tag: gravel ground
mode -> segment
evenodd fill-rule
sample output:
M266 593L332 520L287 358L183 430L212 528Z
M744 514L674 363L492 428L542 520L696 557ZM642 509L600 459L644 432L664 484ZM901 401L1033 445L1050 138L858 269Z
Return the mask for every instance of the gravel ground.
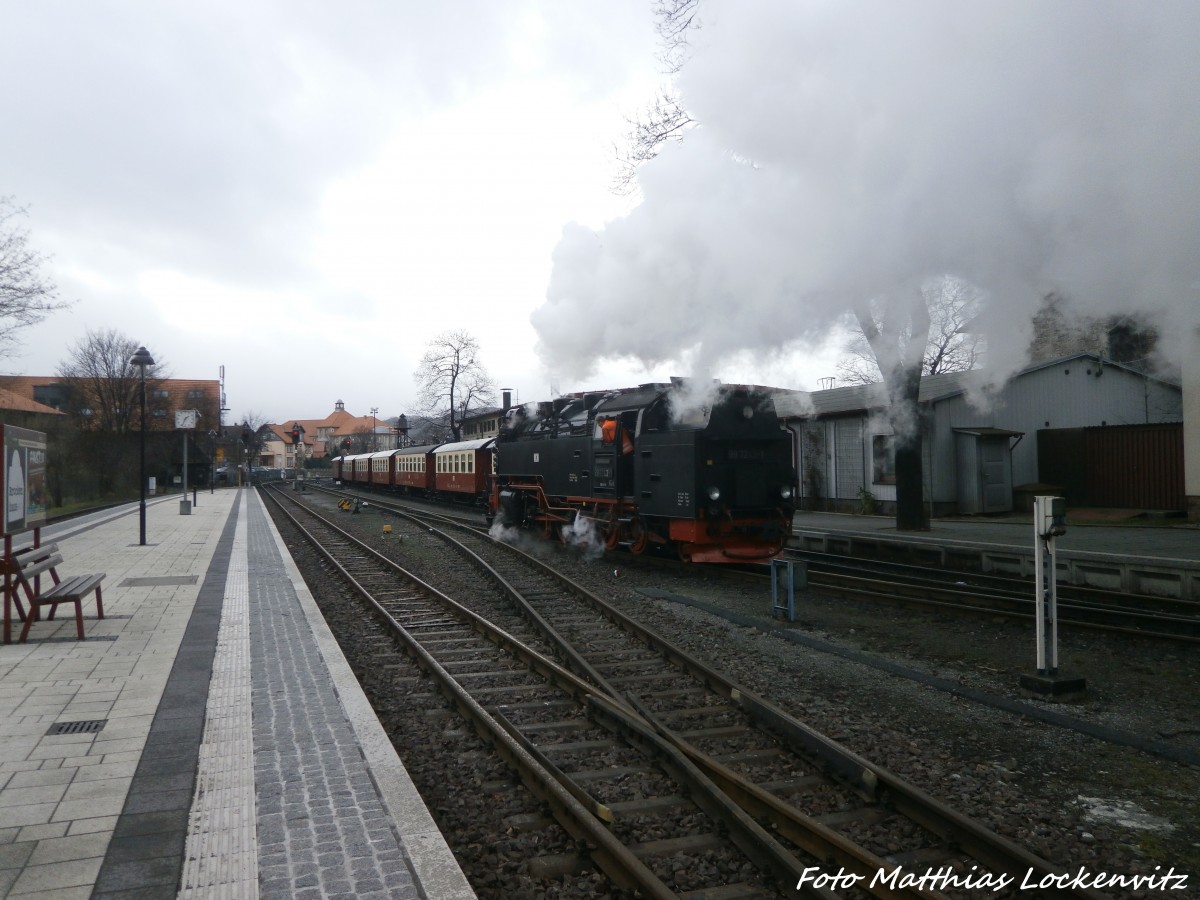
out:
M1193 803L1200 794L1200 768L1171 761L951 695L922 683L763 633L784 627L836 650L860 653L958 684L1149 739L1200 758L1200 649L1138 639L1070 633L1060 635L1060 672L1086 677L1086 694L1067 703L1047 703L1020 690L1019 675L1035 671L1036 649L1032 629L999 617L985 620L886 607L807 594L797 598L797 622L790 625L770 619L770 589L694 572L666 574L611 557L604 561L572 563L579 573L646 618L696 655L735 660L726 666L739 680L793 712L797 717L1071 871L1142 873L1174 871L1188 875L1186 890L1126 893L1130 896L1200 896L1200 816ZM721 609L758 627L739 625L681 603L645 597L645 587L685 596Z
M1060 640L1060 671L1087 678L1086 695L1069 703L1047 703L1022 694L1017 678L1034 670L1035 648L1032 628L999 619L976 620L804 594L797 603L799 621L789 625L771 620L769 588L694 568L667 572L618 553L591 560L568 548L543 548L570 576L672 638L675 642L845 745L1064 868L1068 873L1092 879L1104 872L1125 876L1184 875L1187 881L1163 882L1163 890L1106 889L1114 897L1200 897L1200 815L1194 807L1200 792L1200 769L991 707L823 650L789 642L765 632L784 627L822 645L898 663L924 674L1140 736L1191 754L1200 754L1200 650L1128 638L1064 632ZM685 597L717 607L754 624L740 624L680 602L647 597L644 590ZM354 517L354 530L386 547L374 513ZM1045 896L1043 890L1013 887L1006 892L980 891L979 896Z

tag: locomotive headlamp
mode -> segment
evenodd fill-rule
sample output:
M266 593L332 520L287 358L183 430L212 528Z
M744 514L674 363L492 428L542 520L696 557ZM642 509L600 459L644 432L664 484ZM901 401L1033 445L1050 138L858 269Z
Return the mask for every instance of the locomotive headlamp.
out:
M792 487L784 485L780 491L780 495L783 500L790 500L793 495Z
M753 407L749 405L747 405L742 408L742 414L744 419L748 420L752 418L754 414Z
M707 494L708 498L712 501L720 500L721 492L718 486L713 486L708 489Z

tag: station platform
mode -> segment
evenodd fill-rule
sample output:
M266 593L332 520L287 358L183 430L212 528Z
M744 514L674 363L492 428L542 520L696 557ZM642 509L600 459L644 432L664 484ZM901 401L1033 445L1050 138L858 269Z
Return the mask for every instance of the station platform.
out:
M189 515L181 512L178 495L148 503L145 547L140 544L138 504L42 528L41 543L57 542L64 558L61 574L103 572L104 619L96 619L95 602L85 603L86 640L78 641L69 605L52 621L34 622L26 644L16 643L21 626L15 622L11 642L0 648L0 898L317 898L474 898L473 892L374 715L254 490L226 488L198 495ZM17 548L33 537L19 534Z
M1036 546L1031 517L1017 515L1006 519L964 518L934 519L927 532L899 532L892 517L802 511L794 514L792 547L857 556L881 555L894 559L1008 575L1033 576ZM1097 510L1089 513L1097 524L1085 524L1075 519L1088 519L1089 511L1068 512L1067 533L1055 539L1060 581L1106 589L1200 600L1200 528L1181 519L1127 520Z

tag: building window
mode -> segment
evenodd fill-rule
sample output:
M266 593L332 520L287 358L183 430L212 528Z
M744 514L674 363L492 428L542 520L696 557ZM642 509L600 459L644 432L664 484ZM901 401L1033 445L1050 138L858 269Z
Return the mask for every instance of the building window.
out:
M152 398L158 400L164 400L169 398L169 391L161 389L157 389L151 392Z
M192 389L187 391L187 399L194 400L204 399L204 391L200 389Z
M894 435L873 435L872 440L873 482L877 484L895 484L895 452Z

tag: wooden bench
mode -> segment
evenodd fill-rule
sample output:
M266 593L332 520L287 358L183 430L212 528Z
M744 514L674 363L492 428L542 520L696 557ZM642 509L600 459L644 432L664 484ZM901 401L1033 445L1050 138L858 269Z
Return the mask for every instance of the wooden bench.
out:
M19 594L14 590L18 613L25 620L18 642L25 643L32 623L40 617L39 612L42 607L51 608L46 620L53 620L58 606L64 603L74 603L78 640L84 640L82 602L90 592L95 591L98 618L104 619L101 583L105 577L104 573L86 574L60 577L56 568L64 562L57 545L52 543L43 546L22 548L5 560L6 567L22 590L29 607L28 613L24 613ZM40 581L45 574L51 578L51 584L44 586Z

